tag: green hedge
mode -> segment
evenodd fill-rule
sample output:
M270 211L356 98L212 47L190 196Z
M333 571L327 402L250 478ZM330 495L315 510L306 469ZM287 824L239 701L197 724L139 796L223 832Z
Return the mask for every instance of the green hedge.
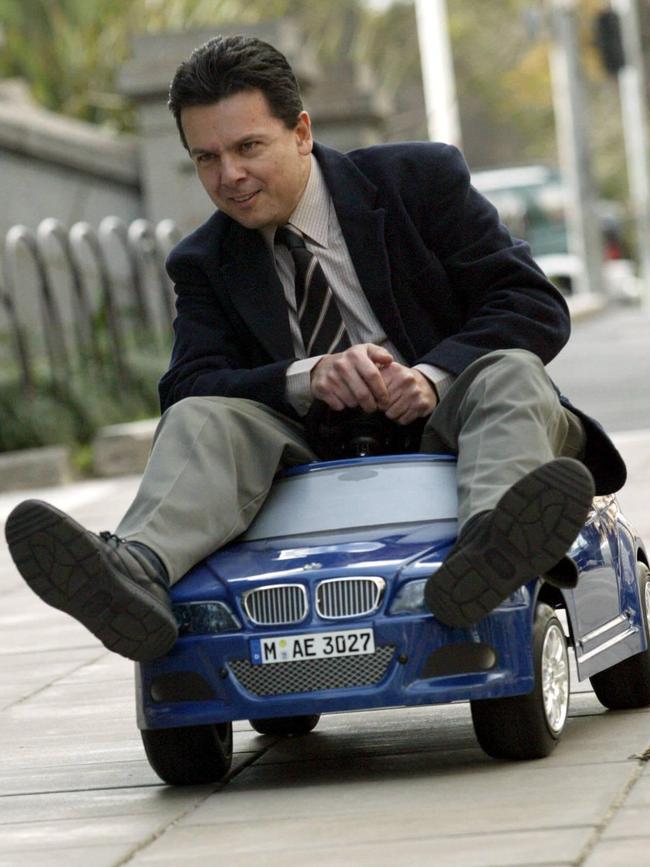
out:
M125 377L119 377L114 369L98 369L91 364L79 364L63 384L56 385L45 366L33 370L33 385L29 389L21 382L17 370L5 370L0 381L0 452L59 444L81 446L89 444L100 427L155 416L159 413L157 383L168 362L168 353L130 354Z

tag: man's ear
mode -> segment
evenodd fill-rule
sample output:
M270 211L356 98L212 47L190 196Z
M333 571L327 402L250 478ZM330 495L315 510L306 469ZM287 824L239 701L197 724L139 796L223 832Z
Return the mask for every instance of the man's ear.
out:
M307 155L312 152L313 145L313 141L311 124L311 120L309 115L306 111L302 111L299 116L295 129L296 138L299 153L303 155Z

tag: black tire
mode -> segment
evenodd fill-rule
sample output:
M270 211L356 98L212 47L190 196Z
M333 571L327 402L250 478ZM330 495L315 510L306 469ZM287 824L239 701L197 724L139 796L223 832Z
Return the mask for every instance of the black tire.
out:
M568 713L569 695L569 664L566 638L561 624L550 607L540 603L536 610L532 633L535 688L527 695L471 701L471 711L476 736L483 750L494 758L521 760L542 758L550 754L557 744L562 734Z
M142 730L141 735L147 757L152 768L164 782L174 785L193 785L217 782L227 774L232 762L232 723L160 729Z
M590 677L590 682L599 701L606 707L613 710L641 708L650 706L650 644L646 650L627 658L612 666ZM646 639L650 639L650 622L648 613L650 597L650 571L644 563L637 563L637 570L639 591L643 624L645 625Z
M261 719L252 719L249 721L254 730L261 734L283 737L289 737L305 735L311 732L316 726L321 718L319 714L307 715L275 718Z

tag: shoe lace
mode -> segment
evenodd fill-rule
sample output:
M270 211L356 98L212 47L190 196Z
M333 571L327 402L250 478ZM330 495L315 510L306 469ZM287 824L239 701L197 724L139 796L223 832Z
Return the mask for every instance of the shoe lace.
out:
M103 531L98 534L101 539L105 542L111 547L116 548L121 544L123 544L125 540L119 537L114 533L107 531Z
M125 553L135 560L143 571L147 580L158 585L166 591L169 591L169 579L161 561L154 555L156 562L152 562L152 552L147 553L147 548L137 542L131 543L115 534L108 531L102 531L97 535L123 559ZM161 569L165 574L160 574Z

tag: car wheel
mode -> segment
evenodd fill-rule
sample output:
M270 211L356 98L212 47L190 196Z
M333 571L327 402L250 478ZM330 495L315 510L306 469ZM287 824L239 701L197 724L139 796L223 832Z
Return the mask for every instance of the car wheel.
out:
M637 563L639 593L641 606L642 620L649 645L646 650L627 658L608 668L590 677L590 682L599 701L606 707L613 710L638 708L650 706L650 571L644 563Z
M550 754L558 742L564 729L568 712L570 679L567 640L562 627L553 610L548 605L539 604L536 609L532 633L535 685L533 691L525 695L493 699L476 700L471 702L472 717L477 740L486 753L496 758L523 760L541 758Z
M152 768L164 782L174 785L191 785L209 783L219 781L227 774L232 762L232 723L228 723L160 729L141 730L141 735L147 757Z
M320 720L320 714L314 714L312 715L307 715L262 719L253 719L249 721L254 730L261 734L283 737L288 737L306 735L314 729Z

